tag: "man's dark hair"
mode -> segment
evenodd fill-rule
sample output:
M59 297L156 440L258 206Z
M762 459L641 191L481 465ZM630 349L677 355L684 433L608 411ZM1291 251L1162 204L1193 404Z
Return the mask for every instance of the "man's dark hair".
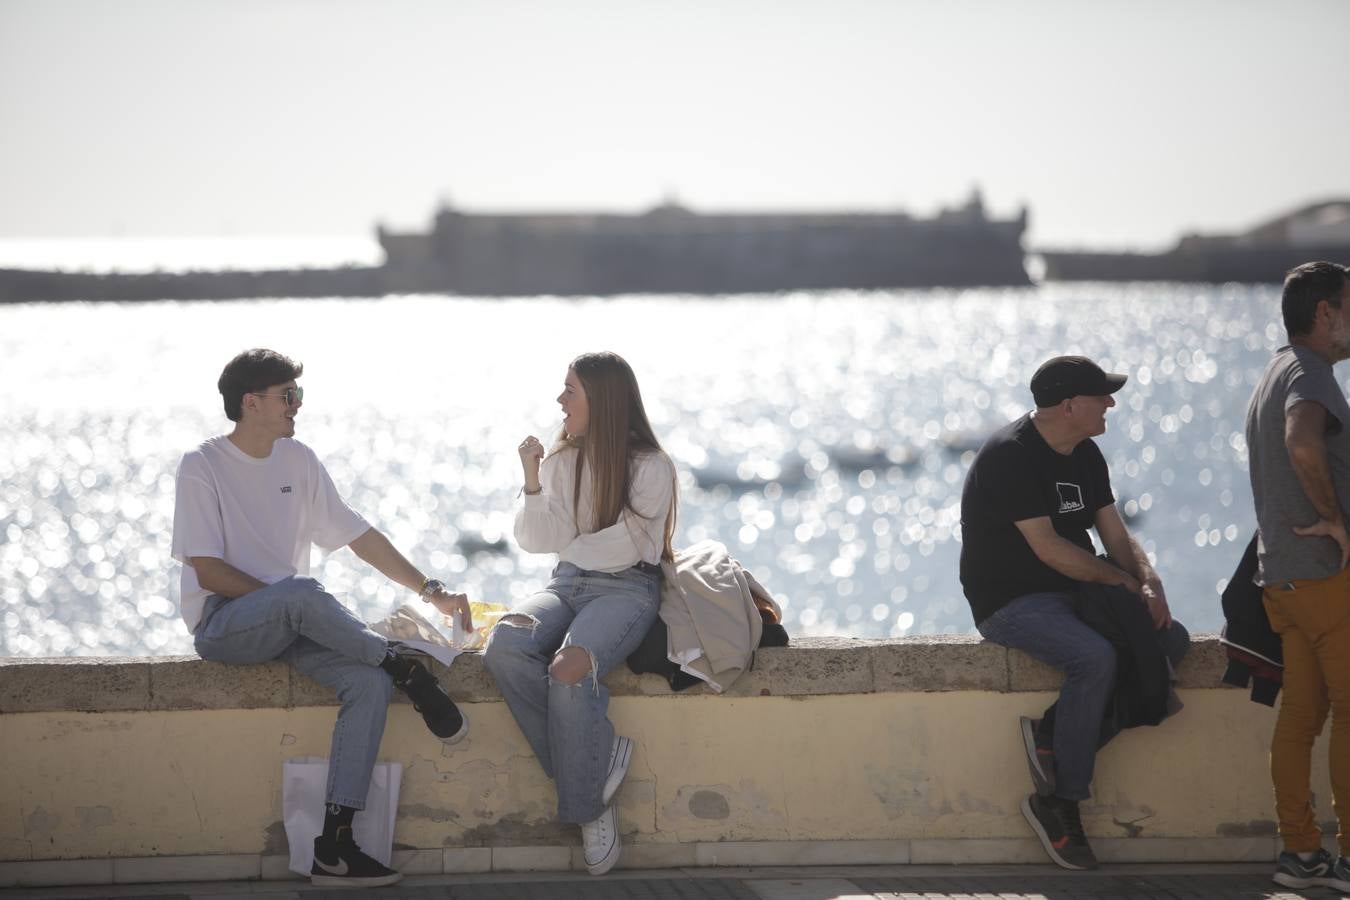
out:
M231 421L238 422L242 415L242 399L244 394L264 392L266 388L299 378L303 371L302 365L281 354L271 350L258 348L245 351L233 358L224 368L218 382L218 388L222 396L225 413Z
M1302 264L1290 270L1287 274L1284 282L1281 308L1286 331L1290 337L1306 335L1312 332L1318 302L1325 300L1334 308L1341 309L1341 296L1350 273L1345 267L1331 262L1317 261Z

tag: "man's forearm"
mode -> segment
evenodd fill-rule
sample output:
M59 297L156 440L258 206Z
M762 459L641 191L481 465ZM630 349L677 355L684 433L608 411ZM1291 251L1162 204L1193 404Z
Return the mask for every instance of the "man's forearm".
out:
M215 557L191 557L190 562L194 570L199 585L212 593L231 599L235 599L266 586L265 583Z
M1125 540L1120 542L1118 546L1112 546L1104 541L1105 547L1108 557L1135 577L1140 583L1159 582L1159 577L1148 558L1147 554L1133 535L1126 535Z
M1333 523L1341 521L1343 516L1332 478L1324 440L1319 437L1307 438L1288 445L1290 461L1301 487L1321 519Z
M423 574L398 551L386 537L377 529L372 527L348 545L358 557L379 571L392 581L416 592L422 588Z
M1057 536L1044 542L1042 547L1033 549L1040 560L1054 570L1076 581L1106 584L1119 584L1137 592L1139 581L1145 580L1103 560L1066 539Z

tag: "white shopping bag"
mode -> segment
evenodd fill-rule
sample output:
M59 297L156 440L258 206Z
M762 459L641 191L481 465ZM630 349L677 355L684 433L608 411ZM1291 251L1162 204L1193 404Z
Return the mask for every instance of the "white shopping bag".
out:
M297 757L283 761L283 822L290 850L290 870L304 876L311 875L314 839L321 833L325 812L325 798L328 769L328 759L315 757ZM403 766L398 762L378 762L374 768L364 810L355 813L353 824L354 839L364 852L384 865L390 866L394 828Z

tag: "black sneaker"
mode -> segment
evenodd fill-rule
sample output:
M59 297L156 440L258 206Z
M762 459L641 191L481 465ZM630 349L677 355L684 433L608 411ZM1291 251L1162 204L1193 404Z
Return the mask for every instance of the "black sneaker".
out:
M1350 857L1342 856L1338 857L1321 883L1326 886L1343 893L1350 893Z
M314 859L311 870L312 885L334 887L375 887L395 884L403 878L402 874L383 865L364 853L354 841L351 827L338 827L336 839L326 839L321 835L314 839Z
M1335 861L1325 849L1319 848L1311 861L1304 862L1296 852L1286 851L1280 853L1277 860L1277 868L1273 878L1274 882L1283 886L1295 889L1304 889L1325 884Z
M403 670L402 675L394 677L394 684L412 700L415 709L420 712L428 728L446 744L455 744L468 734L468 721L428 669L419 661L400 655L400 666Z
M1039 736L1041 720L1024 716L1019 719L1020 731L1034 788L1038 794L1048 797L1054 793L1055 779L1053 752L1050 741Z
M1051 860L1063 868L1074 870L1087 870L1097 868L1098 863L1086 839L1081 822L1077 803L1054 796L1044 797L1032 792L1021 804L1022 813L1037 835Z

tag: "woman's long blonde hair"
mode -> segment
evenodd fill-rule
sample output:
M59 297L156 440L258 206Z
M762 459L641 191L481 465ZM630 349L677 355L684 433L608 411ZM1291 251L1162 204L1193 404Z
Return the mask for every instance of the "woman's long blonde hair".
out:
M641 516L632 506L630 494L631 460L640 452L664 453L649 422L635 375L627 362L614 352L604 351L579 355L569 366L581 384L586 396L589 412L586 435L571 438L562 428L549 455L569 447L576 447L579 452L573 491L573 509L579 509L583 465L590 469L592 485L593 528L597 531L615 524L625 509ZM666 518L661 559L669 561L673 559L672 541L678 494L673 488L670 510Z

